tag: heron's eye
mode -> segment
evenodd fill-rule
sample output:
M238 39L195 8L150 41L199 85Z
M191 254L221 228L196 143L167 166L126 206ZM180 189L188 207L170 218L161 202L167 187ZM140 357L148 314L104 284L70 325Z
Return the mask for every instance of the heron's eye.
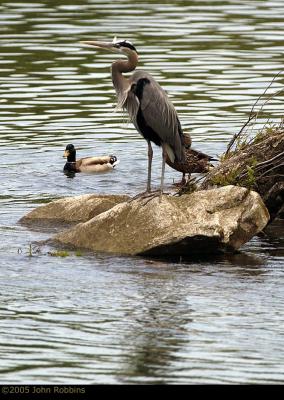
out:
M122 47L121 46L118 42L117 44L114 44L113 47L118 48Z

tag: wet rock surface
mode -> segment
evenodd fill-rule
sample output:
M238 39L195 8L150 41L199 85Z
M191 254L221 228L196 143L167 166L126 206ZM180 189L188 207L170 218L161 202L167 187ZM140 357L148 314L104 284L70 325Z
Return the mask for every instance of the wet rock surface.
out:
M161 203L158 196L150 200L139 198L135 200L122 202L84 222L79 224L56 235L53 240L62 244L97 251L133 255L162 256L169 256L199 254L207 254L227 250L235 250L248 241L265 227L269 220L269 214L261 198L257 193L241 187L227 186L221 188L197 192L176 197L163 195ZM81 207L88 207L89 197L80 198ZM81 212L78 216L73 215L73 219L82 220ZM72 198L67 203L72 211ZM74 198L75 205L79 200ZM60 202L56 206L64 204ZM92 210L88 215L92 215ZM124 197L120 196L120 200Z
M95 216L100 214L108 210L114 206L129 199L129 196L125 195L105 195L87 194L73 197L68 197L53 201L45 205L39 207L33 210L21 219L19 222L25 224L31 224L35 222L43 221L57 223L75 223L88 221Z

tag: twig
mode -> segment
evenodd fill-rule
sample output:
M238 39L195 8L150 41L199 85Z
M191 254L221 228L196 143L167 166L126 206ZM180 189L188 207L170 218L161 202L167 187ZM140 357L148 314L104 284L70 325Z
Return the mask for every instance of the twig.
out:
M229 144L225 153L225 155L227 155L232 147L237 138L239 137L245 128L250 122L253 118L255 118L257 114L255 112L254 114L250 114L248 119L245 124L244 124L239 132L233 136L233 137L229 143Z
M255 169L258 169L258 167L265 166L265 165L270 163L274 161L282 156L284 156L284 151L283 151L272 158L268 160L261 162L256 165Z
M268 90L272 85L277 77L282 73L282 70L280 71L275 75L270 83L262 94L258 97L251 110L250 115L252 114L255 107L260 99L260 98L264 96Z
M248 119L237 134L235 134L229 143L229 144L225 153L225 155L227 155L231 149L236 140L242 133L251 120L258 117L259 113L263 108L266 103L273 97L281 92L284 89L282 89L272 96L270 96L268 100L263 104L258 112L254 112L254 110L261 97L263 97L271 86L280 73L282 73L282 69L274 76L272 80L263 93L259 95L259 96L256 100L251 109Z
M267 173L271 172L271 171L276 169L280 167L284 167L284 163L280 164L279 164L267 170L261 175L258 177L260 178L266 175L267 175Z
M282 156L284 156L284 152L281 152L272 158L268 160L261 162L255 165L254 170L256 172L260 171L261 169L266 167L274 161L279 159ZM275 168L271 168L265 171L266 172L261 175L262 176L271 170L280 166L284 165L282 162L283 160L280 159L280 164L274 165L272 166ZM240 180L244 178L248 175L248 171L246 171L244 172L238 176L238 180Z
M280 177L284 177L284 174L274 174L276 175L262 176L256 177L256 180L259 180L260 178L264 179L268 179Z
M272 94L264 101L256 115L255 123L257 120L259 115L263 109L266 104L273 98L277 96L283 92L284 90L284 88L281 88L280 90L275 93Z

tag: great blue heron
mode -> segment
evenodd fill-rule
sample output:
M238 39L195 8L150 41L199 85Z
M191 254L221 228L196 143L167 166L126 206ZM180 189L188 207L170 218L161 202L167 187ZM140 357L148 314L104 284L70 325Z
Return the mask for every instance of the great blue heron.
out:
M118 60L112 63L111 69L114 88L115 88L119 107L127 110L131 120L139 133L144 137L148 144L148 175L146 192L151 192L151 172L153 152L151 142L162 147L162 167L160 193L163 193L165 165L167 157L172 163L179 162L185 162L185 154L183 133L177 113L172 103L169 99L166 93L151 75L145 71L139 70L135 71L130 77L126 77L122 74L134 71L138 62L138 55L134 46L128 40L118 40L115 38L113 42L87 41L81 42L84 44L97 47L127 56L127 60Z

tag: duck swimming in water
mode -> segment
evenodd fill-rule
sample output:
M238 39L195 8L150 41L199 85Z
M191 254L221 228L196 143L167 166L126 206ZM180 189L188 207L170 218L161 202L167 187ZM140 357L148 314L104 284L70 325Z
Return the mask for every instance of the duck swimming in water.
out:
M116 156L110 155L111 156L91 157L87 157L76 160L76 150L73 144L68 144L64 152L64 158L67 158L67 161L64 167L64 172L85 172L89 173L104 172L112 170L119 162Z

